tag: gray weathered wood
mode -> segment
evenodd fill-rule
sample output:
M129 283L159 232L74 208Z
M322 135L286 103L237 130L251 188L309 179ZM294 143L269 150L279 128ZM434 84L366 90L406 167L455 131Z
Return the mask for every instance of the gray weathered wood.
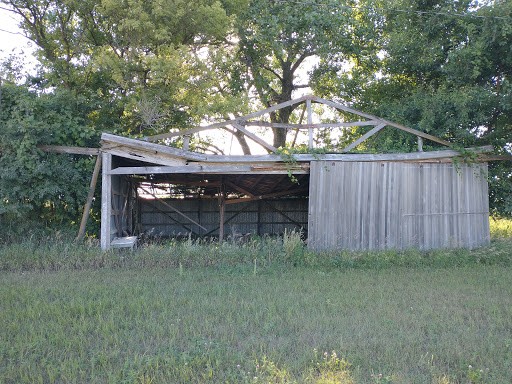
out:
M84 206L81 222L77 237L77 240L81 240L85 237L86 226L89 216L89 214L94 196L94 194L98 178L101 167L102 159L101 155L98 155L96 160L95 165L91 179L89 190L86 202Z
M298 98L281 103L275 105L260 111L255 112L250 114L239 117L238 120L248 120L265 115L280 109L290 106L303 103L304 102L310 98L309 94Z
M100 237L101 249L104 251L110 249L111 235L112 194L112 188L110 171L112 166L112 155L108 153L102 153L102 165L103 169L102 174L102 193L101 216L101 232Z
M461 155L459 151L447 149L447 150L432 151L426 152L379 154L297 154L293 155L294 160L298 162L306 162L318 160L328 160L350 162L357 162L362 161L366 162L379 161L412 161L431 160L457 157ZM281 155L260 155L238 156L208 155L206 161L210 163L221 163L225 162L236 163L251 163L274 162L286 161ZM490 152L493 150L492 146L482 146L484 147L466 148L465 151L476 153L476 154Z
M263 195L255 196L253 195L250 197L245 198L229 199L226 200L225 204L235 204L253 201L256 200L260 200L277 197L293 195L300 192L304 192L304 187L299 187L301 188L296 188L284 191L281 191Z
M404 131L424 138L438 143L446 146L451 147L453 144L447 141L414 129L407 127L403 125L386 120L370 114L359 111L354 109L335 102L317 97L312 97L311 100L320 103L328 105L340 110L358 115L367 118L371 120L376 120Z
M142 149L133 147L121 146L117 146L104 150L108 152L113 155L125 158L136 160L147 163L153 163L166 166L173 166L184 165L187 163L187 159L155 151L149 151Z
M103 133L101 137L102 142L109 145L120 145L128 147L156 153L164 154L178 158L183 158L183 159L199 161L205 160L206 156L195 152L185 151L180 149L158 144L146 142L141 140L133 139L105 133ZM108 146L105 149L107 152L111 150Z
M378 125L381 121L371 120L366 121L342 122L323 123L299 124L276 123L261 121L243 121L245 126L264 127L278 128L287 129L307 129L338 128L349 127Z
M68 154L87 155L98 155L101 149L97 148L90 148L70 146L46 145L39 145L38 148L43 151L48 152Z
M406 249L411 248L428 249L454 247L472 248L489 244L489 211L487 189L487 164L474 165L442 163L438 164L402 163L358 163L326 162L312 162L310 181L308 239L308 246L315 250L328 249L370 250L375 249Z
M353 142L343 149L341 152L348 152L353 149L366 140L378 132L387 125L383 124L380 124L375 127Z
M308 132L308 148L311 149L313 148L313 128L311 127L312 123L312 119L313 117L312 115L311 100L309 99L306 100L307 115L308 127L309 125Z
M248 137L265 148L266 149L272 152L276 152L277 150L276 148L269 144L264 140L260 138L256 135L249 131L244 127L241 125L237 123L233 123L232 126L236 129L244 133L244 135Z
M207 164L201 165L195 165L193 162L192 165L180 166L160 166L138 167L119 167L114 169L109 172L110 175L130 175L161 174L286 174L290 173L297 174L307 174L309 167L305 166L289 166L280 164L276 166L257 166L244 164L238 165Z

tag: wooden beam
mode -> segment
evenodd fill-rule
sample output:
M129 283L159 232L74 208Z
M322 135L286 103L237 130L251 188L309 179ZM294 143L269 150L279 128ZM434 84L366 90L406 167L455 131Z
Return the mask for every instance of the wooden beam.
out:
M247 120L261 116L289 106L302 103L309 99L310 99L311 96L307 95L298 98L281 103L275 105L260 111L239 117L237 120Z
M448 158L457 157L462 154L458 151L450 149L425 152L378 154L300 154L296 154L292 155L294 160L298 162L306 162L318 160L347 161L410 161L427 159ZM284 159L279 155L225 156L213 155L208 157L207 163L258 163L273 162L275 163L284 162ZM485 146L481 147L466 148L464 151L479 154L493 151L493 146Z
M198 133L203 131L217 128L221 128L228 125L231 125L236 120L227 120L223 122L212 123L211 125L194 127L189 128L180 130L176 132L172 132L156 135L151 136L144 138L150 141L156 141L164 139L187 135Z
M387 125L385 124L380 124L375 127L366 133L358 139L344 148L341 152L348 152L353 149L366 140L378 132Z
M229 181L226 181L225 184L226 185L231 188L250 197L254 196L252 193L245 189L241 187L240 187L233 183Z
M261 121L243 121L245 126L264 127L278 128L285 129L307 129L312 128L314 129L331 128L356 127L354 126L374 126L379 124L382 122L375 120L369 120L365 121L343 122L323 123L301 124L296 124L276 123Z
M103 168L102 175L102 191L101 214L101 231L100 238L101 248L104 252L110 249L111 235L111 225L112 203L112 187L111 179L112 177L109 172L112 166L112 155L108 153L102 153L102 164Z
M418 135L417 140L418 150L419 152L423 152L423 138L419 136Z
M240 131L245 135L271 152L277 152L277 148L276 148L269 144L267 142L260 138L256 135L249 131L239 123L234 123L232 124L231 124L234 128Z
M307 174L310 167L298 165L294 166L284 164L252 166L246 163L239 165L208 164L200 165L172 166L127 167L119 167L110 171L109 175L134 175L157 174L286 174L290 173L297 174Z
M157 164L165 166L173 166L184 165L188 162L185 158L181 158L167 154L163 154L159 152L155 151L150 151L142 150L138 148L133 148L122 146L117 146L110 149L104 150L114 155L120 157L139 161L145 163L150 163Z
M156 199L160 201L163 205L171 209L183 217L204 230L206 230L206 228L201 225L180 211L164 201L165 200L159 199L158 199L156 195L149 191L139 185L138 188L139 188L146 193L152 196Z
M101 149L97 148L90 148L70 146L46 145L40 145L36 147L44 152L61 153L65 154L88 155L99 155Z
M270 198L285 196L298 193L307 191L307 189L303 188L295 188L297 189L292 189L284 191L277 192L263 195L255 196L248 198L231 199L227 199L225 203L228 204L233 204L253 201L256 200L260 200Z
M201 161L206 159L206 155L194 152L182 150L180 149L164 145L157 144L135 139L123 137L106 133L103 133L101 137L102 143L106 143L105 148L102 147L106 152L111 150L108 145L114 144L123 146L137 150L145 151L151 153L168 155L175 158L179 158L196 161Z
M434 136L428 134L405 126L400 124L389 121L385 119L380 118L374 115L368 114L354 109L332 101L313 96L312 101L328 105L334 108L364 117L365 117L371 120L376 120L404 131L424 138L438 143L446 146L451 147L453 144L447 141Z
M189 151L191 135L190 134L188 135L183 136L183 150L188 151Z
M308 126L309 124L308 133L308 148L311 149L313 148L313 128L311 127L312 123L312 115L311 100L309 99L307 100L306 101L307 114Z
M219 243L222 243L224 238L224 231L225 211L225 207L226 203L225 192L224 183L222 182L221 184L219 196Z
M86 202L84 206L82 218L80 226L77 237L77 240L82 240L85 235L86 226L89 216L90 211L99 174L101 167L102 160L102 156L98 155L95 164L88 194Z

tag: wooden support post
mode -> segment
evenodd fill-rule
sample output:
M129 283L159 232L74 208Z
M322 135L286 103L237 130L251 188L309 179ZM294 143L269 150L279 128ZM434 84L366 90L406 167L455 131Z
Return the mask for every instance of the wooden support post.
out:
M191 136L189 135L185 135L183 138L183 150L187 151L189 150L190 140Z
M101 217L101 237L100 241L101 245L101 249L105 251L110 249L111 237L112 194L112 177L110 173L112 166L112 155L108 153L102 153L102 164L103 168L102 175L102 194Z
M94 198L94 194L96 186L99 173L101 168L102 158L100 153L97 157L93 173L90 184L90 186L86 203L84 207L82 218L79 230L77 237L77 240L82 240L85 235L86 225L88 220L93 198Z
M219 193L219 243L222 243L224 238L224 232L225 210L225 189L224 182L222 181Z
M313 147L313 128L311 127L312 121L312 115L311 100L307 98L306 103L307 112L308 124L310 127L308 129L308 134L309 138L308 145L309 149L312 149Z
M423 138L419 136L417 136L418 150L418 152L423 152Z

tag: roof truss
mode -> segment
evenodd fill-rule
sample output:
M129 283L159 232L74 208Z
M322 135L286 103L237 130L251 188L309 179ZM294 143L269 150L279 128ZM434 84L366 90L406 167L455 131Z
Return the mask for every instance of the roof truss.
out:
M247 137L263 147L270 153L276 153L277 149L269 143L248 130L248 127L265 127L285 129L307 129L309 138L308 142L311 149L313 145L313 134L315 129L363 126L375 126L371 130L342 150L342 153L351 151L360 144L368 139L387 126L392 127L417 136L419 141L419 147L421 151L422 140L426 139L448 147L453 146L450 142L426 133L379 117L374 115L362 112L337 102L332 101L311 95L306 95L296 99L290 100L259 111L222 122L215 123L205 126L193 127L189 129L166 133L145 138L149 141L157 141L180 136L188 136L197 133L209 130L223 128L233 129L241 132ZM302 104L306 104L303 112L307 112L307 123L303 124L289 124L268 122L261 119L264 116L281 109L293 106L298 106ZM322 104L333 108L338 111L349 113L358 117L357 121L326 123L312 123L312 103Z

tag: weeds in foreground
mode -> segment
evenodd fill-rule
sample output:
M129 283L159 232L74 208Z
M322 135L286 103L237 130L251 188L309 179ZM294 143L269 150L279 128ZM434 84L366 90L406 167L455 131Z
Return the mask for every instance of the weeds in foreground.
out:
M490 217L490 233L492 239L508 239L512 238L512 219L494 217Z
M512 265L512 237L505 237L512 225L501 222L500 226L493 228L494 239L489 246L471 250L461 249L449 249L422 251L412 249L401 251L324 251L314 252L306 248L299 232L286 232L283 237L246 238L243 242L227 241L220 244L213 239L193 239L160 241L156 243L142 243L134 253L126 249L101 252L95 239L79 243L63 238L28 239L21 243L16 243L0 245L0 271L42 271L132 268L178 268L182 271L186 268L209 267L238 267L251 266L255 274L271 266L280 265L284 266L353 269L375 269L395 267L451 267L473 265Z

